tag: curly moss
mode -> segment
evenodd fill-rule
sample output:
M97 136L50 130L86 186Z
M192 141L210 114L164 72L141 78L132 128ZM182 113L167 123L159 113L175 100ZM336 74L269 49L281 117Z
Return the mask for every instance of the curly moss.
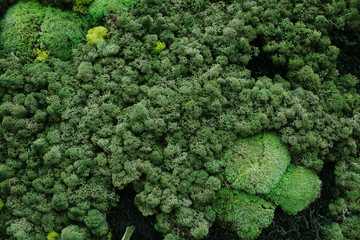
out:
M75 47L84 40L85 33L88 28L88 24L75 13L68 12L64 12L58 9L46 7L35 1L20 2L10 8L6 13L4 19L1 23L1 27L3 30L0 35L0 41L4 49L15 54L19 59L25 62L30 62L38 56L38 49L43 50L49 50L51 55L68 61L71 57L71 49Z
M236 232L241 239L256 239L260 234L262 229L268 227L271 223L273 219L276 206L272 203L265 200L257 196L249 195L239 191L223 188L217 192L217 200L214 202L213 207L217 214L217 219L223 228Z
M47 236L47 240L57 240L55 239L59 238L60 235L56 232L55 231L51 231Z
M164 42L158 41L157 41L153 51L155 54L159 54L166 48L166 44Z
M88 9L88 14L90 17L92 22L96 25L104 23L111 13L117 13L115 12L125 11L129 10L135 6L141 1L139 0L94 0Z
M1 198L0 200L0 211L1 211L5 204L3 202Z
M268 133L263 135L259 135L249 138L238 140L233 148L229 149L225 154L223 158L226 163L225 174L226 180L230 183L232 187L238 190L243 190L251 194L266 194L276 187L288 167L290 163L290 156L286 147L281 143L280 138L273 134Z
M304 209L319 196L320 192L321 182L316 174L312 171L306 168L301 166L295 167L296 166L291 166L280 182L278 187L271 191L268 196L274 203L278 205L287 213L292 215L296 214Z
M73 6L73 11L83 13L81 14L86 14L87 12L88 7L92 2L94 0L75 0L75 2Z
M36 57L35 61L46 62L49 58L49 51L45 50L37 50L37 52L38 56Z
M92 28L91 28L86 36L86 37L88 44L93 45L98 45L99 41L105 41L105 39L108 35L108 31L105 27L101 26L96 27Z

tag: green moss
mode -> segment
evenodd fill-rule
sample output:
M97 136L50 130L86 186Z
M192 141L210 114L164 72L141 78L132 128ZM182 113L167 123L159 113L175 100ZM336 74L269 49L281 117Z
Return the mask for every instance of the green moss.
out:
M241 139L236 142L234 147L228 150L223 157L226 163L225 174L226 179L231 186L236 189L245 191L252 194L267 194L278 184L290 163L290 156L286 147L281 142L279 138L274 134L263 134L249 138Z
M344 220L341 225L342 232L346 239L360 239L360 227L359 229L360 223L360 217L357 215L352 215Z
M7 51L12 52L21 60L25 62L30 62L38 56L38 50L48 50L54 56L66 60L71 59L71 49L75 47L84 40L85 33L88 28L88 24L76 14L71 12L66 12L50 7L46 7L35 1L20 2L11 7L6 13L4 19L1 23L1 27L3 30L0 35L0 41L2 45Z
M273 203L265 201L265 200L257 196L249 195L239 191L223 188L217 192L217 199L213 205L213 207L217 214L217 218L221 226L226 229L236 232L241 239L254 239L260 235L262 229L268 227L271 223L274 217L274 212L276 207Z
M105 39L108 35L108 31L105 27L101 26L99 26L97 27L91 28L86 36L86 37L88 44L92 45L96 45L100 42L98 41L105 41Z
M83 13L81 14L86 14L88 9L88 6L94 1L92 0L75 0L75 2L73 6L73 11Z
M35 61L45 62L49 59L49 55L50 55L49 51L45 50L37 50L37 52L38 56L36 57Z
M90 16L92 23L96 25L104 23L111 13L114 13L122 11L128 11L140 2L140 0L95 0L89 7L88 11L88 15Z
M316 174L312 171L304 167L298 166L299 167L291 166L288 171L284 176L279 184L279 186L272 191L268 195L273 202L281 207L286 213L294 215L301 211L305 208L319 196L320 192L321 182Z
M165 43L160 41L158 41L157 40L156 45L154 48L154 53L157 54L161 53L166 47Z
M47 236L47 240L57 240L55 239L59 238L59 234L57 232L53 231L51 231Z
M3 202L1 198L0 200L0 211L1 211L5 204Z

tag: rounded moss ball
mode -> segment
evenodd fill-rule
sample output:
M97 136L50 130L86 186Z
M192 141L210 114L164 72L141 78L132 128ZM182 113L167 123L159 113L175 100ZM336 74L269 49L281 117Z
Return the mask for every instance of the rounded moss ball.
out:
M272 191L268 195L271 200L282 208L287 214L295 215L304 209L320 195L321 182L316 173L311 170L301 166L295 167L296 166L291 166L282 179L277 187Z
M217 214L217 219L223 228L236 232L241 239L248 239L246 240L255 239L260 235L262 229L268 227L271 223L273 219L276 206L272 203L265 200L257 196L251 195L235 190L223 188L217 192L217 200L213 203L213 208Z
M85 230L76 225L71 225L65 228L61 231L61 235L60 239L63 240L84 240L86 239Z
M274 134L267 133L244 139L238 140L233 147L228 150L224 155L223 159L226 165L225 174L226 179L233 188L239 190L243 190L251 194L266 194L276 187L284 173L285 173L290 163L290 155L285 145L282 144L279 137Z
M93 45L98 45L100 41L105 41L105 38L108 37L108 31L105 27L101 26L97 26L99 27L90 28L92 29L88 30L88 35L87 33L86 37L88 44Z
M8 9L1 24L2 31L0 35L0 40L2 47L13 54L24 62L31 62L39 55L39 51L48 51L48 55L57 57L67 61L71 58L71 49L75 47L81 42L85 40L86 32L89 26L85 19L80 17L75 13L62 11L56 8L46 7L35 1L21 1Z

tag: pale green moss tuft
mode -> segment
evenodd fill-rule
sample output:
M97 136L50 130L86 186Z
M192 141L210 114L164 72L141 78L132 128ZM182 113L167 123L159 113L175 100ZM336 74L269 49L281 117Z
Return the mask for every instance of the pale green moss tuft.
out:
M1 198L0 200L0 211L1 211L5 204L3 202Z
M214 202L213 207L217 214L217 218L221 226L226 229L236 232L240 238L249 240L254 239L260 235L262 229L268 227L273 220L276 206L272 203L265 200L257 196L251 195L235 190L223 188L217 192L217 200Z
M89 30L87 35L86 36L86 37L88 44L93 45L98 45L99 41L105 41L105 39L108 35L108 31L105 27L101 26L97 26L99 27L95 27Z
M241 139L236 142L234 146L225 153L223 158L226 164L225 173L225 177L228 182L234 189L243 190L251 194L266 194L276 187L284 173L285 173L290 163L290 155L285 145L282 144L279 137L274 134L267 133L244 139Z
M154 53L157 54L161 53L166 47L166 44L164 42L158 41L157 40L156 45L154 48Z
M45 62L49 59L50 55L49 51L47 50L42 50L38 49L37 51L37 55L38 55L35 60L35 61L44 62Z
M315 172L311 170L301 166L296 167L292 165L284 176L279 184L279 186L269 193L269 197L273 202L281 207L287 214L295 215L304 209L319 196L320 192L321 182Z
M59 238L59 234L57 232L53 231L51 231L47 236L47 240L57 240L55 239Z

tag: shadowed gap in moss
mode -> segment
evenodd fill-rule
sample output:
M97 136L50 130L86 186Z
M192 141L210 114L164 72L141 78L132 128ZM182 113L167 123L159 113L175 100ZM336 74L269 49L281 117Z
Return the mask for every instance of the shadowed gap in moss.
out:
M163 239L163 235L156 231L153 226L156 221L154 216L148 217L144 217L134 204L134 199L136 192L130 187L128 187L116 193L120 196L120 200L117 207L112 209L108 215L107 220L112 233L112 240L121 240L121 239L125 232L127 227L133 225L135 226L135 230L132 235L131 239L154 240L159 240Z

